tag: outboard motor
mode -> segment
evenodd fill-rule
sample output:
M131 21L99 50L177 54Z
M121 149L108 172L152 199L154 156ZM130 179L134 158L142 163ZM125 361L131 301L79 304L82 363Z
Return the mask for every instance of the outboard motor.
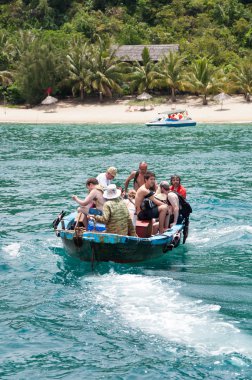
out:
M174 236L173 241L172 239L172 243L175 249L180 243L180 239L181 235L180 237L180 232L177 232Z
M54 229L57 229L58 225L62 219L63 219L66 214L66 212L62 210L62 211L58 216L53 222L52 224Z
M186 219L185 217L183 232L183 243L184 245L188 236L189 230L189 217L187 217Z

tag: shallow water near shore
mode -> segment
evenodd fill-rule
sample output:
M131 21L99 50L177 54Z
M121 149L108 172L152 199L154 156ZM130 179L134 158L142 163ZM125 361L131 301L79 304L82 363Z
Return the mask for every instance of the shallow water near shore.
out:
M0 336L0 379L165 379L252 379L252 297L251 293L252 277L251 155L252 125L200 125L194 128L171 129L165 128L150 128L140 125L1 125L1 175L0 198L1 215L0 236L0 289L1 293ZM190 226L190 234L186 244L169 253L159 260L136 265L97 264L93 273L89 263L82 263L67 256L59 239L53 233L51 222L61 210L72 211L76 206L71 199L72 194L85 195L85 178L101 173L110 165L118 167L117 183L121 185L130 171L136 169L141 160L146 160L160 182L175 173L181 174L193 210Z

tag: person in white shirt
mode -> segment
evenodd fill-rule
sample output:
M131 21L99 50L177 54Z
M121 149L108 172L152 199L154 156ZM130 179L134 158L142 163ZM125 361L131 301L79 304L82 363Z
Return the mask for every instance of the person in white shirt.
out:
M99 174L96 178L98 181L99 185L101 185L104 189L104 190L111 184L112 180L116 177L117 171L118 170L114 167L109 167L105 173L103 173Z

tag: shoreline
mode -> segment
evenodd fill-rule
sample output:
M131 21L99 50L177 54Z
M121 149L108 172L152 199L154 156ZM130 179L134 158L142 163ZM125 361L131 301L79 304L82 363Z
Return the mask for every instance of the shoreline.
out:
M186 109L190 117L199 124L236 124L243 123L248 124L252 123L252 103L247 103L242 95L235 95L229 100L223 103L222 110L220 105L210 100L207 106L202 106L202 99L199 97L179 97L176 103L169 102L154 106L154 109L150 110L144 112L140 110L143 106L143 102L139 102L139 106L132 106L132 109L139 109L131 112L128 111L129 106L127 101L123 100L108 104L86 104L82 104L72 101L60 101L52 106L44 106L40 105L30 109L22 108L11 108L0 106L0 123L39 124L131 124L143 124L155 118L159 112L164 112L168 110L173 110Z

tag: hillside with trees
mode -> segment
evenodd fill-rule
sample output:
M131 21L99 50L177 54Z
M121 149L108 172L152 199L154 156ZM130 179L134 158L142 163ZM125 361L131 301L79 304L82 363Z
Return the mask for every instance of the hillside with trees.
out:
M252 1L222 0L91 0L84 1L70 0L25 0L5 1L1 0L0 5L0 97L10 103L17 104L25 103L38 104L44 96L48 87L53 88L53 94L62 98L73 95L84 101L87 97L101 95L108 98L139 93L143 91L154 91L169 94L176 100L176 93L184 93L201 94L205 105L209 94L224 91L230 93L242 93L249 102L252 86ZM156 62L151 61L147 48L143 50L141 62L126 63L119 60L113 46L128 45L179 44L179 53L170 53Z

